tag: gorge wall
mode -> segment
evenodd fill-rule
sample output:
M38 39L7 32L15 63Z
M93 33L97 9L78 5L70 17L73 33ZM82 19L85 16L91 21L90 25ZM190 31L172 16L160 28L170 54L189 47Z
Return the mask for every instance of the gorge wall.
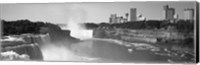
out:
M174 31L160 30L147 30L143 29L145 30L133 29L129 29L113 28L98 28L94 29L93 33L93 37L98 38L106 38L115 39L127 41L134 42L141 42L154 43L168 40L179 39L184 39L187 37L184 37L184 35L180 33Z

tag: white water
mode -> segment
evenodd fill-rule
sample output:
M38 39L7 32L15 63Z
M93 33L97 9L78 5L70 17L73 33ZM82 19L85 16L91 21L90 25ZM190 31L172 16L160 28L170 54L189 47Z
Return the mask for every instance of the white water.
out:
M5 58L2 60L14 60L19 59L28 60L29 58L30 57L26 54L22 54L20 55L13 51L8 51L0 53L0 56L1 54L2 58Z
M47 44L49 45L46 45L42 48L41 48L43 55L44 60L47 61L76 61L81 59L79 58L73 54L63 46L58 46L51 44Z
M44 36L42 36L42 41L46 42L44 44L41 49L44 57L45 62L46 61L87 61L91 60L91 58L83 57L78 56L76 55L72 52L70 51L72 50L67 49L66 46L61 44L62 45L57 45L60 43L48 43L45 41L50 41L47 39L50 39L48 35ZM93 30L89 30L85 29L86 28L82 25L81 24L82 21L74 17L72 18L68 21L67 22L67 26L65 27L61 27L61 29L65 30L67 30L65 29L70 30L70 36L83 40L92 38L93 36L92 37L93 33Z
M79 56L75 54L70 50L67 48L68 47L59 43L50 43L49 40L49 38L50 40L49 35L42 35L41 37L44 44L43 45L42 47L41 45L41 50L43 55L44 61L87 61L96 60L96 58L91 58Z
M87 11L83 8L81 8L83 7L77 4L76 4L72 5L73 6L69 9L70 11L69 12L71 13L65 15L70 15L70 16L65 18L67 19L66 22L67 26L62 28L63 29L67 29L71 31L71 36L82 40L92 38L92 35L93 31L91 30L87 30L83 24L84 23L88 21L86 21L87 17Z
M93 31L91 30L89 30L85 29L84 25L81 25L81 23L85 22L86 16L86 12L81 8L77 5L73 5L71 9L69 9L70 14L66 14L66 15L70 15L70 17L66 17L66 22L67 26L65 27L61 27L61 29L66 30L70 30L70 34L71 36L82 40L92 38ZM65 47L67 46L61 45L57 45L57 43L47 43L45 42L44 47L43 45L41 49L44 57L45 62L46 61L79 61L90 60L87 58L78 56L74 54L70 50ZM42 40L45 41L49 41L47 40L50 38L46 37L48 39L46 39L45 40L45 36L44 36Z
M62 27L63 30L67 30L65 29L70 30L71 34L70 33L71 36L82 40L89 39L93 37L93 30L84 29L86 28L84 27L86 26L82 25L82 23L74 21L75 20L71 19L67 22L67 26L66 27Z
M20 41L25 42L21 37L19 38L11 36L6 36L5 35L6 39L1 39L0 41Z

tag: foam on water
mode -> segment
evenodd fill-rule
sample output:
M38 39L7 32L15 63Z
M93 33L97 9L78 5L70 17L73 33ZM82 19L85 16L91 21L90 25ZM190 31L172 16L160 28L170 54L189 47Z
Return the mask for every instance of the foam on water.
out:
M6 39L1 39L1 41L21 41L26 42L21 38L23 37L18 38L11 36L6 36L5 35Z
M13 51L5 51L7 52L3 52L0 54L1 56L1 60L10 60L21 59L28 60L29 58L30 57L26 54L22 54L20 55Z
M47 45L44 47L42 49L43 56L45 61L88 61L95 60L98 58L92 58L80 56L76 55L64 46L50 45L51 44Z

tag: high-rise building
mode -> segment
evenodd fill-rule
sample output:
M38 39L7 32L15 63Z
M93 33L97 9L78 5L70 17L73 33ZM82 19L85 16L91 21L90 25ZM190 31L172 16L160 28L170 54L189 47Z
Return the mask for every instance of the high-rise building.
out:
M135 8L131 8L130 11L130 21L137 21L137 9Z
M110 19L110 23L116 23L117 21L117 14L111 14Z
M187 20L194 20L194 9L188 8L186 9L184 9L184 19Z
M165 16L165 20L174 20L175 10L174 8L169 8L167 4L165 7L164 5Z
M117 18L116 21L117 19L116 23L121 23L121 17L117 17Z

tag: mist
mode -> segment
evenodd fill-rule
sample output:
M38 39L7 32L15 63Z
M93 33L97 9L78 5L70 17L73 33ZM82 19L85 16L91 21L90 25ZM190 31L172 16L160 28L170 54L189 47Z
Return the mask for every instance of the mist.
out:
M87 12L78 5L75 4L73 5L69 8L65 9L68 11L65 13L64 13L66 21L66 22L64 23L68 25L64 27L61 27L62 30L70 30L70 36L77 38L81 40L89 39L93 37L92 34L93 36L93 31L91 30L87 30L83 24L85 21L86 23L87 13ZM88 60L88 58L84 58L79 56L75 54L70 50L66 47L70 47L68 46L63 45L65 44L60 44L59 42L57 43L48 43L44 45L41 49L43 54L44 60L49 61L81 61ZM67 43L68 42L64 43L67 44Z
M66 22L67 26L66 27L62 27L62 29L66 29L71 31L71 35L70 33L71 36L82 40L92 38L93 36L92 37L93 31L91 30L86 29L84 25L82 24L86 22L87 16L87 11L86 11L82 8L79 6L81 5L75 4L69 9L68 9L70 13L70 16L69 14L67 19L68 19Z
M45 61L76 61L81 60L81 58L75 55L71 52L64 46L62 45L58 46L53 44L47 44L49 45L45 45L45 46L41 48L42 54L43 52L43 57Z

